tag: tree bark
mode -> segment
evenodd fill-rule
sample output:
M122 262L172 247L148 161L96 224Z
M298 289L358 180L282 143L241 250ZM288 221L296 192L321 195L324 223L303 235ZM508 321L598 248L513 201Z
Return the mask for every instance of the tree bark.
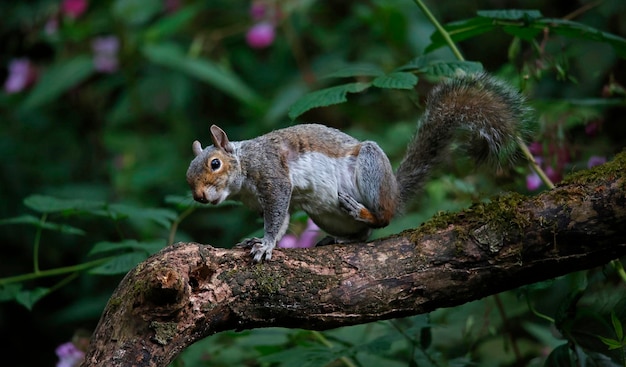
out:
M416 229L364 244L334 245L308 249L276 249L271 261L258 264L252 262L247 250L215 248L195 243L178 243L155 254L126 275L112 296L93 335L83 366L166 366L184 349L195 341L217 332L271 326L320 330L424 313L442 307L450 307L524 285L583 269L594 267L626 254L626 153L621 153L610 163L573 175L553 190L531 197L507 193L486 204L477 204L458 213L439 215Z

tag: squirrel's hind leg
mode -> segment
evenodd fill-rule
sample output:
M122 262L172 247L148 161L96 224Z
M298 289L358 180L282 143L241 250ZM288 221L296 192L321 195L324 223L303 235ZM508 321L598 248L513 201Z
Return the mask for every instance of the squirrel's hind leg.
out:
M365 141L361 145L355 164L355 182L361 198L357 199L341 191L338 195L340 207L353 218L358 221L366 223L373 228L387 227L396 210L398 197L397 185L390 162L384 152L375 142Z

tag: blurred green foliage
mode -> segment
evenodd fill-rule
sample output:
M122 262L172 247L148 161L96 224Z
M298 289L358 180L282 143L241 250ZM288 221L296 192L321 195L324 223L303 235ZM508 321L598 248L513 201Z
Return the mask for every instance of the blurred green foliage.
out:
M424 4L407 0L319 2L308 0L130 0L90 1L36 0L0 3L0 80L5 81L0 97L0 169L2 173L0 223L3 248L0 265L0 328L6 333L4 366L35 366L55 364L54 347L93 329L108 298L124 273L151 254L176 241L190 240L227 247L263 227L256 214L240 206L202 207L193 203L184 178L195 138L207 145L209 124L220 124L234 141L249 138L297 122L320 122L343 130L358 138L377 141L396 165L401 158L428 90L442 77L485 69L523 89L537 111L539 127L531 148L550 177L556 181L569 172L587 167L590 158L608 159L625 146L626 126L621 122L626 102L626 4L621 0L596 1L512 2L506 10L489 1L461 2L446 0ZM221 333L201 341L184 353L175 365L196 366L327 366L453 366L457 365L506 366L541 365L624 366L626 306L624 270L618 260L610 265L544 282L451 309L436 310L432 314L317 333L303 330L269 329ZM538 189L527 182L532 175L522 160L514 170L495 174L475 170L459 156L449 160L406 214L375 235L382 236L415 226L440 210L457 210L506 189L530 193ZM268 21L275 31L267 47L259 48L248 41L253 25ZM425 13L439 20L464 57L456 54Z

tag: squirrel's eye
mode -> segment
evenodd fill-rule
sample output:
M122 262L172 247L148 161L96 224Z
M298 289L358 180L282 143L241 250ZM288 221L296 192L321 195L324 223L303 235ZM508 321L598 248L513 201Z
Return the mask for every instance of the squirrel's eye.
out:
M211 159L210 166L212 170L216 170L220 168L221 164L220 160L216 158L212 160Z

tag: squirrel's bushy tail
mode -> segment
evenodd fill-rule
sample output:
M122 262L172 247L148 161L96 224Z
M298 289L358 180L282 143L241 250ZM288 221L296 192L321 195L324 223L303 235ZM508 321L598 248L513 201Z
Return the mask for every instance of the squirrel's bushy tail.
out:
M501 165L511 160L518 148L518 139L525 139L529 132L531 110L525 103L525 98L509 85L484 73L479 73L451 79L436 86L428 96L426 109L418 124L418 129L415 137L409 145L406 155L398 169L396 175L399 186L400 203L405 203L416 195L422 188L432 170L449 151L449 147L455 142L464 147L470 157L478 163L487 161Z

